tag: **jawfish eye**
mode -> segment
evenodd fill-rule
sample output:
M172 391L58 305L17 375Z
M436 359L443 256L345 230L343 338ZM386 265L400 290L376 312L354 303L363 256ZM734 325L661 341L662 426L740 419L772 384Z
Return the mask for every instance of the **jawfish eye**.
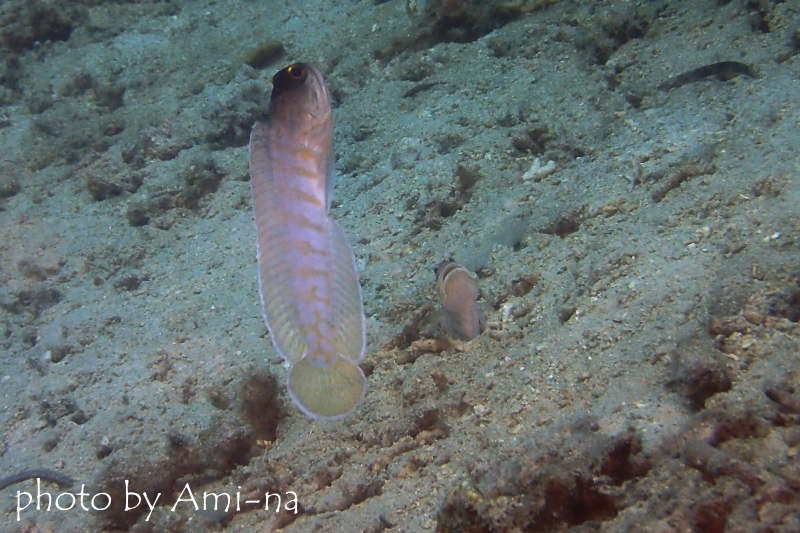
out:
M302 66L298 64L291 66L287 68L287 72L290 77L298 80L302 78L304 74L304 70Z

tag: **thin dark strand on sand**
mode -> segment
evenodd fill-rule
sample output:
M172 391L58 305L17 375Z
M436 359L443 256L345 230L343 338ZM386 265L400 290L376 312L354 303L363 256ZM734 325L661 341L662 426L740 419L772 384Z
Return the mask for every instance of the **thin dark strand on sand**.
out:
M726 77L730 77L734 75L744 75L754 78L758 78L758 74L751 66L735 61L725 61L706 65L670 78L659 84L658 89L666 91L680 87L687 84L699 81L709 76Z
M0 478L0 491L13 484L30 479L39 478L56 483L67 488L72 486L75 482L72 478L58 471L46 469L34 469L30 470L25 470L15 474L6 477Z

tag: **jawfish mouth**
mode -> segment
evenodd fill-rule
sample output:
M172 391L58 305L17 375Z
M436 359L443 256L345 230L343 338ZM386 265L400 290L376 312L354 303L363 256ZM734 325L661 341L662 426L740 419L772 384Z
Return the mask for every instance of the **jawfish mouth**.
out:
M437 289L440 294L443 292L446 279L451 272L456 269L463 268L460 264L455 263L453 259L447 258L435 267L434 272L437 278Z
M307 75L305 83L310 91L310 107L309 111L315 116L319 116L330 112L331 107L328 89L320 71L310 65L306 65Z

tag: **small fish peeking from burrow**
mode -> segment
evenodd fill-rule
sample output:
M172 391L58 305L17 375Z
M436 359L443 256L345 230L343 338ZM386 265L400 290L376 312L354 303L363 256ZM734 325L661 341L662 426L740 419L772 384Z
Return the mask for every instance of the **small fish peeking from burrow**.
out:
M438 299L442 309L442 320L450 341L455 345L472 340L481 334L486 328L486 319L476 301L479 296L479 290L468 270L451 259L447 259L438 265L435 270L437 277L437 289Z

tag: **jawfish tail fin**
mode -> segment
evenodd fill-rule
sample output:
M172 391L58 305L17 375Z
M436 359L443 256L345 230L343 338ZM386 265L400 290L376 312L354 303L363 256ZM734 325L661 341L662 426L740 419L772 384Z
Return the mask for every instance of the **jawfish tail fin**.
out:
M360 367L352 360L336 355L332 361L316 361L308 357L304 357L293 365L289 372L287 388L291 399L304 413L314 419L331 420L340 419L351 413L366 394L366 379Z

